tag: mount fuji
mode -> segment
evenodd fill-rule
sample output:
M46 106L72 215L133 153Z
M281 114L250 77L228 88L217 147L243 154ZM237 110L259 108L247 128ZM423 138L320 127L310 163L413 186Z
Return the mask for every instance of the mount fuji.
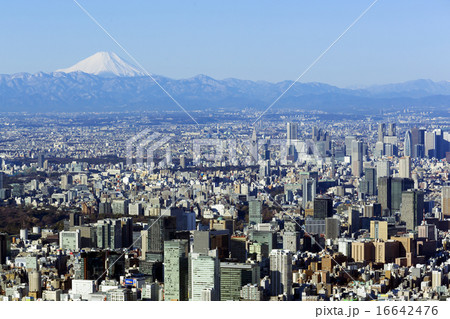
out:
M199 75L184 79L174 79L158 75L148 76L139 68L127 62L114 53L98 52L68 68L49 73L40 72L33 74L28 73L0 74L0 112L67 112L167 110L180 110L154 81L154 79L182 105L190 110L214 109L219 108L239 110L245 108L264 109L282 94L282 98L277 102L276 107L283 108L294 108L329 112L366 113L378 114L380 110L410 108L438 110L448 117L450 106L450 81L434 82L430 80L419 80L354 89L342 88L318 82L303 83L299 82L292 85L292 81L271 82L242 80L233 78L218 80L205 75ZM289 92L282 93L290 87Z
M75 72L83 72L89 74L105 77L115 77L117 76L122 77L145 76L145 73L122 59L113 52L98 52L68 68L56 70L56 72L70 73Z

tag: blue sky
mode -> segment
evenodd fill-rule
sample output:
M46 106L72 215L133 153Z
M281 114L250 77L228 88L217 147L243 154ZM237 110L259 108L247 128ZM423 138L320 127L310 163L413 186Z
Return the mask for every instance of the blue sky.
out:
M176 78L184 78L204 74L220 79L231 77L254 80L265 80L273 82L296 79L320 53L337 38L340 34L372 1L361 0L349 1L286 1L247 0L243 1L183 0L146 1L78 0L149 72ZM302 78L301 82L319 81L343 87L397 82L422 78L437 80L450 80L450 18L450 1L440 0L427 1L409 0L381 0ZM50 71L70 66L98 51L113 51L123 58L130 60L71 0L16 0L0 2L0 73Z

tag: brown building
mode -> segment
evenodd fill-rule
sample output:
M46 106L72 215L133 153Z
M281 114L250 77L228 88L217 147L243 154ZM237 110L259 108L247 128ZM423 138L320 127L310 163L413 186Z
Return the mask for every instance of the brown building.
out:
M399 257L399 251L400 243L397 241L390 240L388 241L379 241L374 243L375 249L375 262L382 263L390 263L395 261L395 259Z
M390 239L400 242L399 253L399 257L406 257L407 253L412 253L415 257L416 253L416 245L415 240L413 237L405 236L394 236Z
M375 259L375 251L373 242L369 241L365 241L367 242L353 242L352 245L352 258L353 258L355 262L373 262Z

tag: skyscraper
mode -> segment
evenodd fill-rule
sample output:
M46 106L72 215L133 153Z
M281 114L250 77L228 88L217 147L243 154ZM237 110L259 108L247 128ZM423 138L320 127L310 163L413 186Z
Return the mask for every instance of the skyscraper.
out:
M412 157L413 155L413 145L412 140L411 131L408 130L405 135L404 144L404 155L407 156Z
M240 299L240 292L242 287L248 284L257 284L259 281L259 269L258 264L254 263L237 263L222 262L220 265L220 301L236 300L236 301Z
M353 142L352 140L352 152L351 156L352 166L352 172L354 176L359 177L362 175L363 161L363 142L358 140L354 140Z
M437 146L438 142L436 133L435 131L431 132L427 132L429 131L425 132L425 155L429 158L437 157Z
M189 256L190 273L189 278L190 276L189 301L203 301L202 295L204 291L209 291L210 300L215 301L220 301L220 264L216 250L208 251L208 255L196 253L190 253Z
M386 133L385 130L385 124L383 123L379 123L378 126L378 141L380 142L384 142L384 137Z
M423 218L424 199L424 195L422 191L416 190L410 190L402 193L401 212L401 220L406 223L406 228L410 230L414 230L422 222Z
M271 295L276 296L284 294L286 296L287 300L291 300L292 290L292 253L288 251L273 249L270 254L270 268L271 290Z
M378 203L381 204L382 213L383 217L386 213L391 211L391 178L389 177L383 176L378 178Z
M411 158L408 156L406 156L399 159L399 177L404 178L411 178Z
M249 224L257 224L262 223L262 203L260 200L254 199L256 200L250 200L249 203Z
M377 176L378 178L383 177L389 177L390 175L390 167L391 162L387 160L383 161L379 161L376 163L377 171Z
M390 136L396 136L396 124L394 123L389 123L388 126L387 135Z
M442 213L444 216L445 217L449 217L450 215L450 186L444 186L442 189L441 199L441 203Z
M173 300L184 301L188 300L188 256L189 244L187 240L183 240L175 239L176 240L164 241L164 293L166 301Z
M316 179L312 178L306 178L303 180L302 191L302 205L305 210L306 207L308 202L313 202L316 195Z
M295 140L298 140L298 125L297 123L293 123L289 122L288 124L287 122L287 138L288 142Z
M409 190L414 188L414 182L412 179L406 178L400 178L396 177L391 179L391 212L395 212L400 211L400 209L402 201L402 192Z
M331 198L325 196L323 197L318 197L314 199L314 218L319 219L324 219L328 217L332 217L333 213L333 202Z
M2 265L6 263L7 247L7 237L8 235L4 233L0 233L0 265Z

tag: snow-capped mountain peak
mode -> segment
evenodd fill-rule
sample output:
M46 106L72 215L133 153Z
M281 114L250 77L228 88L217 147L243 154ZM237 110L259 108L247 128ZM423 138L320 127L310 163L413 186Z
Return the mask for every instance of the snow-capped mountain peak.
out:
M144 76L145 73L134 66L126 62L113 52L98 52L93 55L83 60L68 68L56 70L56 72L62 72L66 73L77 72L82 72L90 74L108 77L112 77L117 76L123 77Z

